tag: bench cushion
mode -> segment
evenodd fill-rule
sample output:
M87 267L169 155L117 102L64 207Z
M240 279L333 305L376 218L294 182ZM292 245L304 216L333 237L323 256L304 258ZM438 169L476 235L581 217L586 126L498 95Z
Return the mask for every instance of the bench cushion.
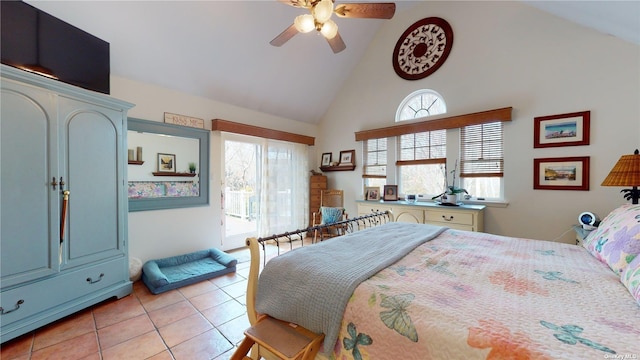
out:
M145 284L153 294L157 294L184 286L236 271L237 260L231 256L217 249L210 249L166 258L147 261L142 268L142 279Z

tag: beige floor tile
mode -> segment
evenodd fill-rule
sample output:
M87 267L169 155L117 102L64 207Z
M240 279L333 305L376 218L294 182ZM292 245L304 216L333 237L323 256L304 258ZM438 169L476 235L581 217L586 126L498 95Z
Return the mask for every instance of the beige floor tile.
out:
M228 301L208 309L202 311L202 314L216 327L236 318L240 316L246 316L246 309L245 305L241 304L234 300Z
M176 360L197 360L201 359L206 360L212 359L232 349L233 345L216 329L211 329L172 348L173 354Z
M211 324L208 320L198 313L170 324L164 327L158 329L165 342L170 348L179 344L213 328Z
M248 316L241 316L236 318L217 327L218 330L230 341L235 345L240 343L244 337L244 331L251 326L247 317Z
M232 299L232 297L230 296L221 289L217 289L208 293L196 296L188 300L200 311L202 311L223 303Z
M92 332L95 332L95 324L93 315L90 309L88 309L64 318L37 330L36 329L33 347L33 352L41 349L76 337L80 335Z
M169 305L163 308L149 312L149 316L155 325L155 326L159 328L167 325L197 313L197 311L191 303L187 300L183 300L174 304Z
M222 287L220 288L231 297L237 297L246 294L247 284L247 280L242 280L242 281Z
M125 320L98 330L98 335L99 343L102 349L106 349L152 331L155 331L155 327L147 314L143 314L131 319Z
M137 297L133 294L117 300L113 300L101 303L93 311L97 328L100 329L113 324L136 317L145 313L144 309L141 305Z
M103 360L141 359L145 359L161 353L167 349L161 337L156 331L153 331L134 338L102 351Z
M193 297L199 295L218 289L218 287L209 281L202 281L195 284L180 288L177 290L180 292L188 299Z
M33 344L34 338L34 333L32 332L27 334L23 335L5 343L0 346L0 359L8 360L19 359L28 358Z
M56 344L33 352L31 358L33 360L56 359L80 359L99 352L99 348L97 338L95 332L91 332Z
M181 293L176 290L170 290L170 291L156 295L149 293L149 296L140 297L140 300L144 308L148 311L153 311L184 300L185 298Z

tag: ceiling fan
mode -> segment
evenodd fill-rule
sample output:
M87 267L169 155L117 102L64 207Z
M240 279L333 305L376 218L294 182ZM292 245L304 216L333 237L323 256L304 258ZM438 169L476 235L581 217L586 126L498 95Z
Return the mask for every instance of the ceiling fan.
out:
M394 15L396 6L395 3L349 3L339 4L334 7L334 0L279 0L279 1L292 6L309 10L309 14L300 15L295 18L294 23L273 39L269 44L280 47L298 33L306 33L315 30L319 32L325 37L334 53L338 53L346 48L346 46L338 31L337 23L330 19L333 13L340 17L355 18L391 19Z

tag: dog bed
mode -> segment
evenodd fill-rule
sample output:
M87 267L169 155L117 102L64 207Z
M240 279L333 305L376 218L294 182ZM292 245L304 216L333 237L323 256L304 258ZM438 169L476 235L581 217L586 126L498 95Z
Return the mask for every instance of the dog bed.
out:
M237 259L215 248L161 259L147 261L143 266L142 271L142 279L145 284L153 294L157 294L215 277L236 271Z

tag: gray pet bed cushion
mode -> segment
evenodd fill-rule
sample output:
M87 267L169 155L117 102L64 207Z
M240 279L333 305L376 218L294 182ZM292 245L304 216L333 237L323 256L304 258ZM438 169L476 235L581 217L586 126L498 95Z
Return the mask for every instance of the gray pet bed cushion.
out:
M237 260L233 257L217 249L211 249L160 259L147 261L142 268L142 279L145 284L153 294L158 294L170 290L236 271Z

